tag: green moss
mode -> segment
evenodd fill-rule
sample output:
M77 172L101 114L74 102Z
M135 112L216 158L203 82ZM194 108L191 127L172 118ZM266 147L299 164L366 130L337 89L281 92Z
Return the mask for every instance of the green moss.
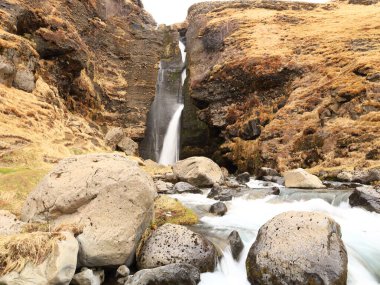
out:
M168 223L182 225L192 225L198 223L199 220L197 215L190 209L185 207L181 202L168 196L162 195L157 198L155 202L155 215L153 223L153 227L158 227L164 224Z
M19 171L19 169L9 168L0 168L0 174L6 174L13 173Z

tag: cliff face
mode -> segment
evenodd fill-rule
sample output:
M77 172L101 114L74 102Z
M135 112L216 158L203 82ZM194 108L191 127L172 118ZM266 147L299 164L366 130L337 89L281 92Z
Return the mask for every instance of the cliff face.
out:
M375 21L380 13L380 5L355 5L344 3L319 4L243 1L195 4L190 10L188 18L189 25L186 36L188 60L188 92L184 123L183 155L196 154L206 154L225 164L253 172L263 165L281 170L299 167L329 170L337 169L370 168L379 166L380 124L380 34L379 22ZM202 145L208 140L208 149Z
M121 126L129 136L138 141L143 139L147 113L155 94L157 72L159 59L164 47L164 29L156 29L156 25L151 16L144 11L140 1L124 0L27 0L3 0L0 5L0 163L7 164L15 162L29 164L37 160L52 161L70 154L105 149L103 141L104 134L110 126Z

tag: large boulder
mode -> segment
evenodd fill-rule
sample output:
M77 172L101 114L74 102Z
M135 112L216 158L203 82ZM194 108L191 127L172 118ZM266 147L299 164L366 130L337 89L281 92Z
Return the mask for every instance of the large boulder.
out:
M251 284L270 284L274 285L287 284L302 285L300 284L341 285L346 285L347 281L347 253L341 237L341 233L340 226L332 219L324 214L311 212L286 212L275 217L260 228L257 238L250 250L246 262L248 278Z
M183 263L190 264L198 268L202 272L213 271L215 267L216 257L216 251L213 244L199 234L195 233L183 226L171 224L165 224L155 231L144 244L137 256L137 264L140 269L146 269L174 263Z
M11 235L16 234L21 232L23 227L25 223L22 222L17 219L17 217L8 211L4 210L0 210L0 235Z
M285 172L284 176L285 180L285 186L289 188L296 188L315 189L326 188L326 187L317 176L311 174L306 171L306 170L300 168L298 169L297 169Z
M349 199L349 202L351 206L355 206L362 207L367 210L370 211L377 212L375 213L380 213L380 189L375 189L371 187L359 187L354 190L354 192L350 195Z
M80 265L90 267L110 265L118 265L132 262L137 245L143 233L153 219L153 205L156 192L152 178L138 167L137 163L117 154L92 154L72 157L63 160L51 171L28 197L24 206L22 216L22 221L48 221L56 226L67 224L73 224L83 227L83 231L77 238L80 244L79 259Z
M129 278L125 285L197 285L200 281L200 275L199 270L195 267L191 265L187 264L171 264L165 266L159 267L152 269L145 269L137 272L136 274Z
M29 257L27 253L19 251L15 252L9 252L9 254L15 256L17 253L19 265L26 261L25 265L20 271L14 270L0 278L0 284L11 285L52 285L54 284L69 285L74 275L77 264L77 255L79 247L78 243L73 234L64 231L58 239L57 234L37 233L27 234L12 236L12 246L5 247L11 251L12 249L23 248L27 243L30 248ZM37 256L42 257L45 252L49 253L40 264L36 264L28 260L36 260ZM51 249L48 248L52 242ZM3 251L1 254L5 254Z
M223 174L221 168L214 162L210 159L205 157L191 157L184 160L179 161L174 165L173 172L177 176L179 180L186 182L199 187L205 187L214 185L216 183L221 183L223 180Z

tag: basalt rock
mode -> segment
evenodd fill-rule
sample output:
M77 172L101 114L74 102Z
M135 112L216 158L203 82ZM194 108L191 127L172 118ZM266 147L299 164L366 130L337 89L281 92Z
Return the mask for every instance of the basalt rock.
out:
M211 206L209 212L215 214L215 215L224 216L227 211L228 210L226 205L222 202L219 202L212 205Z
M342 285L347 284L347 253L341 237L341 233L340 226L333 220L329 217L323 214L310 212L286 212L275 217L260 228L258 235L255 242L250 249L246 262L248 278L251 284L270 284L274 285L281 284L318 284L325 285L329 284Z
M232 231L234 232L231 232L228 238L233 258L237 261L239 260L240 255L244 248L244 245L238 232L236 231Z
M320 167L327 169L373 168L376 164L380 139L379 106L376 102L379 95L379 58L380 46L376 43L380 32L371 23L380 12L380 6L376 4L377 0L354 0L352 4L375 4L371 6L349 4L344 1L324 4L266 1L244 1L201 3L193 5L189 10L186 38L187 48L188 74L185 96L184 123L182 127L182 146L183 156L202 154L211 157L221 165L242 172L246 171L258 175L262 166L269 167L281 172L291 169ZM368 29L369 37L363 38L362 29ZM340 25L335 24L337 18L341 19ZM262 176L279 176L270 174Z
M214 271L216 259L216 251L212 243L200 235L189 230L183 226L169 224L165 224L157 229L145 242L143 246L137 255L137 263L139 268L142 269L155 268L164 265L168 265L174 263L183 263L192 265L199 269L202 272Z
M349 200L349 202L351 206L357 207L361 207L369 211L373 212L380 213L380 189L376 189L371 187L359 187L354 190L354 192L350 195Z

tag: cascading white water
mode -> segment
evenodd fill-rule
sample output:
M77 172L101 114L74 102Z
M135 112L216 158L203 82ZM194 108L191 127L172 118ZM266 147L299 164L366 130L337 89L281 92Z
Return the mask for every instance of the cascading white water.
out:
M231 230L238 230L245 244L245 249L239 262L234 261L229 248L224 249L224 256L220 261L215 272L202 274L200 285L250 285L246 278L245 261L249 248L253 243L260 227L266 222L280 213L288 211L314 211L326 213L341 225L342 233L342 238L346 246L348 254L348 285L380 285L380 215L358 208L351 208L347 200L349 192L341 191L311 191L293 190L282 188L281 196L269 196L263 199L250 200L248 196L236 198L227 203L228 211L226 215L222 217L207 215L201 218L200 229L204 232L226 239ZM188 194L184 195L173 195L187 205L197 211L216 202L215 200L207 199L205 195ZM249 185L257 185L256 182Z
M179 92L178 98L178 102L175 113L171 119L166 132L163 144L161 153L158 161L160 164L167 165L174 164L179 159L180 145L180 123L182 112L184 108L182 96L182 92ZM185 62L186 58L185 47L182 42L179 42L179 46L181 51L182 61ZM182 87L186 78L186 69L184 68L181 75Z
M159 161L160 164L167 165L175 163L179 158L179 142L180 124L180 120L182 112L184 106L183 104L179 104L177 109L172 118L169 124L168 129L164 141L162 150Z

